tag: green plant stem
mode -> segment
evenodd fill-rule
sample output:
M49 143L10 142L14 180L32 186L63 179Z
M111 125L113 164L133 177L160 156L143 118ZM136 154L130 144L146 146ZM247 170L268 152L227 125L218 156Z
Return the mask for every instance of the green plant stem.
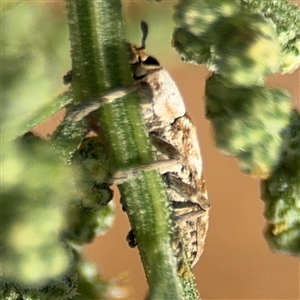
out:
M72 86L74 93L75 103L89 100L110 88L132 84L131 73L129 68L126 50L121 1L117 0L87 1L66 0L69 21L73 72ZM145 270L150 290L148 299L183 299L183 289L176 271L176 263L171 246L172 236L172 224L170 214L169 204L160 175L155 170L140 175L119 186L123 203L136 236L141 257ZM99 116L110 161L113 170L123 169L154 161L150 145L140 112L139 100L136 94L131 94L111 104L104 105L99 111Z
M62 93L57 96L51 101L45 105L43 106L37 111L27 120L26 119L26 123L21 126L20 125L19 135L20 135L26 132L48 119L56 113L58 112L73 101L71 91L67 91Z

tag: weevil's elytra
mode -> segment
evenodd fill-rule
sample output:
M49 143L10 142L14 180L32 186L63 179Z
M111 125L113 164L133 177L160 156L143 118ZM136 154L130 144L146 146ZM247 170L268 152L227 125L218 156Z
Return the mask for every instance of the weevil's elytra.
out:
M166 185L169 199L172 204L174 215L174 220L177 228L174 239L175 252L180 257L183 241L187 256L193 267L203 252L204 244L208 228L208 212L210 205L208 201L203 177L202 160L199 145L195 128L190 118L186 113L184 102L176 85L168 73L162 68L157 60L144 52L146 36L148 32L146 23L142 22L141 26L143 34L142 43L142 47L131 46L130 50L131 64L133 76L137 81L147 85L142 85L140 92L142 97L152 97L145 102L149 105L142 105L142 112L149 134L152 139L154 145L153 150L158 160L178 159L178 163L172 165L162 176ZM147 88L150 89L151 93L143 91ZM176 237L178 234L181 238Z

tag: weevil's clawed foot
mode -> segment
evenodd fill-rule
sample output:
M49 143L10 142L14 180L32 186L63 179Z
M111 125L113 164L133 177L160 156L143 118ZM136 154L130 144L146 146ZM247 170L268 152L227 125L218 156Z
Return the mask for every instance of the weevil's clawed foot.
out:
M163 174L170 171L174 166L177 166L179 160L175 159L169 159L167 160L162 160L153 162L146 164L141 165L136 167L118 171L114 173L114 174L111 178L108 183L113 184L119 185L133 179L139 175L143 172L151 171L156 170L160 172L160 174Z
M126 239L127 243L128 243L129 247L134 248L136 247L138 243L137 244L136 238L132 229L128 232Z
M72 79L72 70L68 71L63 77L63 83L66 85L70 83L71 83Z

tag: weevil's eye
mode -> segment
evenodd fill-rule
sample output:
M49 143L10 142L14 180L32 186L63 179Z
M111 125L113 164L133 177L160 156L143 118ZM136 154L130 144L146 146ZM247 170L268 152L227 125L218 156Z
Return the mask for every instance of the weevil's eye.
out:
M154 58L150 56L149 56L143 61L143 65L147 67L152 67L157 68L155 67L160 67L160 65L158 61Z
M133 76L135 80L139 80L144 78L145 76L151 72L162 69L158 61L154 58L150 56L146 56L146 55L143 57L139 56L139 61L133 64L131 64L132 70L134 75Z

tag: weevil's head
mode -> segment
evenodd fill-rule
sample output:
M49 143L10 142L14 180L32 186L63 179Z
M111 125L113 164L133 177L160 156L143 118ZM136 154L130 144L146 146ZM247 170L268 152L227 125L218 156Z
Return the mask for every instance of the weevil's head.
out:
M154 71L160 70L162 68L159 63L154 57L150 56L144 51L145 49L145 42L148 32L148 28L147 24L143 21L141 21L142 40L140 48L134 45L128 44L129 56L129 62L131 66L133 74L133 76L135 80L139 80L143 79L146 75Z

